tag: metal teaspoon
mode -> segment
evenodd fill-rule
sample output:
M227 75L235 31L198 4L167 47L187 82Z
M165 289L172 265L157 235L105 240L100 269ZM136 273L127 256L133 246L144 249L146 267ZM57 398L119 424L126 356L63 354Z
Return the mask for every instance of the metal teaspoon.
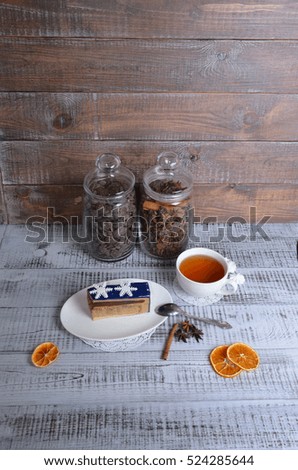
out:
M217 326L224 329L228 329L232 328L232 325L227 322L202 317L198 317L193 315L188 314L187 312L180 307L174 303L167 303L156 307L155 312L160 315L163 316L172 316L180 314L184 315L189 318L192 319L216 326Z

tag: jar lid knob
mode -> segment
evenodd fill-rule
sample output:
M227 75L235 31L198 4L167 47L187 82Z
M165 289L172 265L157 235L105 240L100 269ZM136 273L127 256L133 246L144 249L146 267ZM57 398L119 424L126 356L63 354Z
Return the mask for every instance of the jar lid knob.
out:
M170 171L176 169L179 165L179 158L177 154L175 152L165 151L158 155L157 160L158 164L163 170L167 170Z
M112 153L106 153L101 155L96 158L96 166L98 169L108 173L109 172L111 172L115 170L120 166L121 162L120 158L116 155Z

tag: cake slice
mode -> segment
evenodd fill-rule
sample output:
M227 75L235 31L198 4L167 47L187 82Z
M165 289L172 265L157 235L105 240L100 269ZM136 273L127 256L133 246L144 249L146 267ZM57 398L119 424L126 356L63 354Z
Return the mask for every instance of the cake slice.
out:
M109 318L140 314L148 312L150 309L150 290L149 283L145 281L139 282L122 281L118 284L109 284L106 282L95 284L87 289L87 297L88 303L93 320L97 320L105 318Z

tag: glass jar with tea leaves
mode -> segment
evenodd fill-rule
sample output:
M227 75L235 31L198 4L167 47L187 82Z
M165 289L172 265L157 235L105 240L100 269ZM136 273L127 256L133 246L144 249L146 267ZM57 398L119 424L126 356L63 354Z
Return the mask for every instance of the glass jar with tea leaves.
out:
M187 247L189 236L189 230L192 223L192 203L191 196L193 183L191 175L184 168L180 163L178 156L173 152L163 152L157 158L157 165L147 170L144 175L143 182L143 191L140 208L140 224L141 230L140 243L144 252L154 257L164 259L174 259Z
M119 157L110 153L97 156L95 169L89 172L84 179L84 191L85 191L83 220L85 231L88 241L87 245L90 253L94 258L104 261L115 261L120 260L128 256L132 251L134 247L136 239L136 199L134 186L135 182L135 178L132 172L123 166Z

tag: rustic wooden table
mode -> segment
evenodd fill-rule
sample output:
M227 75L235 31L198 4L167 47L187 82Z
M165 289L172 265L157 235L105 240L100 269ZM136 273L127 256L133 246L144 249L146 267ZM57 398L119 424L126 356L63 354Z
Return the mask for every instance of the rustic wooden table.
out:
M160 263L141 254L138 249L127 259L114 264L100 263L88 256L78 244L63 241L61 229L55 228L53 243L48 241L29 243L24 241L28 231L24 226L1 226L0 266L1 270L1 368L0 381L1 405L0 432L2 449L291 449L298 447L298 336L297 317L298 285L296 243L298 224L273 224L264 227L270 239L251 239L249 226L234 226L233 236L244 235L245 241L228 241L228 228L223 226L196 227L202 245L216 249L236 262L247 281L236 294L202 310L201 314L230 322L234 328L227 330L201 324L204 334L203 343L173 343L168 361L161 361L161 354L172 320L165 322L146 343L134 351L118 353L106 353L95 350L67 332L60 323L60 309L66 299L78 290L99 280L123 277L137 277L155 281L163 285L172 293L174 271L173 262ZM245 341L259 352L261 363L256 371L242 374L234 379L224 379L213 372L208 359L210 350L219 344ZM31 353L35 346L44 341L53 341L60 347L61 354L57 362L48 368L38 369L31 364ZM219 227L224 233L223 241L210 241L218 232ZM190 313L195 313L195 307L185 306Z

